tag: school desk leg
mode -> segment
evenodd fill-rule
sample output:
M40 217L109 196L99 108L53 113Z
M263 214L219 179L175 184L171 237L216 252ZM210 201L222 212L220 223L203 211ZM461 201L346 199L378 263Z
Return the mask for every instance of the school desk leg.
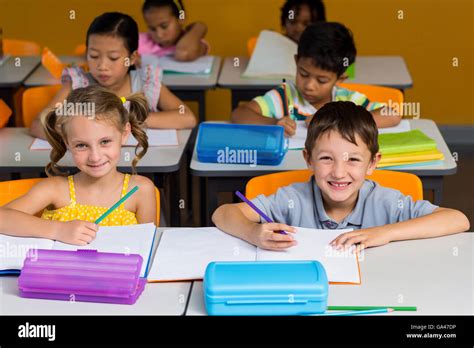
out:
M442 202L443 184L443 176L419 176L422 181L423 189L432 191L433 195L432 203L436 205L440 206Z

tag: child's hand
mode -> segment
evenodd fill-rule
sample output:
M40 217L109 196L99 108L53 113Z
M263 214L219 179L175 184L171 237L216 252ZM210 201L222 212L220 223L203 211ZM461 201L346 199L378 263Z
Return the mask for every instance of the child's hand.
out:
M294 135L296 131L296 122L293 120L288 116L284 116L284 117L278 120L277 125L285 127L284 128L285 132L285 136L289 137Z
M283 250L287 248L291 247L297 244L297 241L290 235L296 232L295 228L284 224L276 223L265 223L263 224L255 224L255 226L251 233L251 240L252 244L264 249L275 250ZM287 232L287 235L279 233L280 230Z
M369 247L372 247L384 245L391 241L388 235L387 231L380 227L373 227L371 228L363 229L345 233L341 234L337 238L330 242L331 246L337 249L347 250L350 246L355 245L357 251L359 251Z
M95 223L79 220L72 220L74 221L62 222L59 223L55 239L64 243L84 246L92 242L95 238L98 227Z

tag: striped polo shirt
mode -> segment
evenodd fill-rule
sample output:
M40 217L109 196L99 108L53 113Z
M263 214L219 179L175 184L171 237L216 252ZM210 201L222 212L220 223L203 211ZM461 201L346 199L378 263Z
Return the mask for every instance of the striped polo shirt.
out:
M259 96L253 99L259 106L263 116L280 119L284 116L286 108L283 107L284 103L284 90L282 85L269 91L262 96ZM313 116L317 109L307 101L303 97L293 82L287 82L287 94L288 104L293 111L294 120L303 120L309 116ZM371 102L364 94L346 89L334 85L332 93L332 101L351 101L356 104L365 107L368 111L372 111L386 106L382 103L376 102Z

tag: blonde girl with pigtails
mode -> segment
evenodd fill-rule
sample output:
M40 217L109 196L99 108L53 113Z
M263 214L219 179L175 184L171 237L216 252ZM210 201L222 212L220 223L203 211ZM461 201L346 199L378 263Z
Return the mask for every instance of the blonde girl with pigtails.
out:
M136 164L145 154L148 148L148 141L144 123L148 114L148 107L146 99L143 94L137 93L121 99L113 93L99 86L91 86L71 91L61 108L55 108L43 117L42 122L46 136L52 147L50 157L51 161L46 167L47 178L35 185L29 192L0 208L0 233L17 236L46 238L77 245L86 245L94 239L98 228L94 221L136 185L140 189L99 224L106 226L156 222L156 203L154 183L147 178L136 174ZM132 162L132 175L119 172L117 166L121 156L121 147L132 134L138 142L135 151L136 155ZM79 172L69 176L58 163L68 150Z

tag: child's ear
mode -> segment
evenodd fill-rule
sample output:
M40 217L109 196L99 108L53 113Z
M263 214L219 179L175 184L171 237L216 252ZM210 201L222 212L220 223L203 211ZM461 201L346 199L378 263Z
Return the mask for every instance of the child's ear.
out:
M302 153L306 163L308 167L309 168L311 169L312 167L311 154L309 154L309 152L305 149L303 149Z
M377 152L369 164L369 166L367 170L366 175L371 175L376 168L376 167L382 156L380 152Z
M348 77L348 76L345 72L337 79L336 84L338 84L343 83Z
M131 126L130 122L127 122L122 133L122 145L125 145L131 133Z
M130 65L135 65L137 63L139 56L138 50L135 50L130 56Z

